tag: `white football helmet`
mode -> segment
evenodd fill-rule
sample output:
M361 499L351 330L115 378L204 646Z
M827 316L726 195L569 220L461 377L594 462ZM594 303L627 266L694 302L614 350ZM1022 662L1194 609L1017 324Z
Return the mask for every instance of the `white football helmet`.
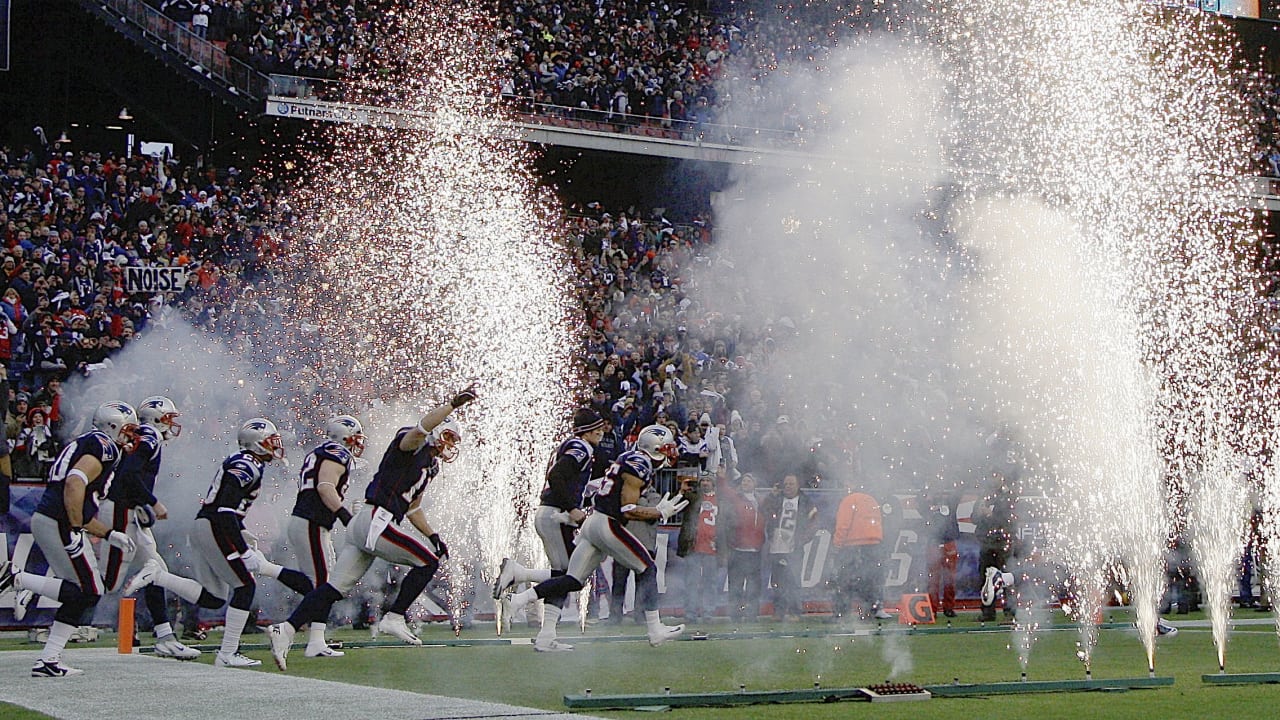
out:
M362 426L358 419L349 415L339 415L328 420L325 427L325 433L328 438L346 447L356 457L360 457L365 447L365 436L362 431Z
M451 415L434 427L430 435L430 442L436 447L438 457L444 462L451 462L455 460L459 451L458 446L462 439L462 431L456 420Z
M672 432L666 426L654 424L643 428L638 434L635 443L635 449L648 455L655 464L659 468L677 459L677 451L676 440Z
M152 396L143 400L138 409L138 415L141 422L155 428L160 434L163 440L167 441L180 436L182 426L176 421L180 414L175 404L170 398L163 396Z
M285 455L282 440L275 425L270 421L264 418L255 418L245 422L238 431L237 440L239 445L242 449L255 455L272 459L284 459Z
M138 425L138 417L133 407L124 402L112 401L101 405L95 410L92 420L93 427L107 435L119 446L127 451L131 451L136 443L136 432Z

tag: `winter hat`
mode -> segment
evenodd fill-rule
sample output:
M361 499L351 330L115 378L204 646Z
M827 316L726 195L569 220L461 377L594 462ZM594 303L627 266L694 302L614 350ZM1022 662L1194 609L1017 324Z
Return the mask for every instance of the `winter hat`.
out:
M603 421L600 415L594 410L590 408L579 408L574 412L573 419L573 433L576 435L581 435L592 431L602 426Z

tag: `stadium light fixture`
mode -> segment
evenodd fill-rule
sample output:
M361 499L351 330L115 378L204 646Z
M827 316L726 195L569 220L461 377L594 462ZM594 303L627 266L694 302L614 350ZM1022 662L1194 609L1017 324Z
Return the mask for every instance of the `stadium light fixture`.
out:
M55 142L60 143L69 144L71 141L65 129L62 132Z
M130 121L134 119L132 115L129 112L127 107L122 107L118 115L118 119L122 121Z

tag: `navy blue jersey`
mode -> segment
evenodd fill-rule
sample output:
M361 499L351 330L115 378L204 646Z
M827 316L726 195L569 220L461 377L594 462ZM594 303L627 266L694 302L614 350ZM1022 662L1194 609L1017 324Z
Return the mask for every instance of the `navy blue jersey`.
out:
M412 503L419 498L427 485L440 472L441 464L435 454L429 451L431 444L429 437L416 452L405 451L400 448L401 439L415 426L407 426L399 430L385 452L378 468L366 491L365 498L368 504L390 511L397 522L403 519Z
M202 505L197 514L197 518L216 519L230 517L243 518L257 497L261 487L265 465L248 451L239 451L225 459L218 473L202 501Z
M640 451L632 450L620 455L606 472L603 478L594 479L588 483L584 494L591 499L595 511L601 512L625 523L626 519L623 514L621 497L624 484L622 474L636 475L642 482L641 492L652 481L653 465L648 455Z
M336 519L335 513L326 507L317 490L320 468L324 461L335 462L343 468L335 487L340 499L344 499L354 460L352 453L343 445L331 440L327 440L310 452L303 461L299 478L299 491L292 514L328 529L332 528Z
M68 522L64 500L65 483L68 472L86 455L93 457L101 463L102 469L96 478L91 479L86 488L82 513L82 522L87 523L97 515L100 502L108 497L116 467L123 453L111 438L101 431L94 429L76 438L61 451L50 470L47 488L35 511L64 524Z
M161 438L159 432L153 427L143 424L138 427L136 432L137 442L135 450L124 456L119 462L114 480L111 484L107 497L117 504L130 508L155 504L157 500L153 493L161 462Z
M580 507L584 488L590 477L593 464L593 450L592 445L579 437L575 436L562 441L549 463L543 490L540 497L540 503L566 511Z

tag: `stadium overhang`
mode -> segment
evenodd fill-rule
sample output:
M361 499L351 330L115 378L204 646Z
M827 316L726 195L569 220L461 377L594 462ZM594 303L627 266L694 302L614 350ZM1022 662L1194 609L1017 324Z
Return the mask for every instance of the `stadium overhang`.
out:
M514 121L505 125L509 137L527 142L595 150L721 163L775 167L804 167L822 159L817 155L797 150L714 143L667 138L634 136L613 132L524 121ZM387 108L284 96L269 96L264 115L308 121L331 122L400 129L427 129L429 119L422 113Z
M833 163L833 158L796 149L705 142L663 137L651 137L525 120L517 120L503 125L508 137L533 143L611 152L664 157L708 162L767 167L800 168ZM380 107L320 100L315 97L268 96L264 115L306 121L330 122L399 129L428 129L430 119L423 113ZM1248 177L1240 179L1239 196L1243 206L1261 210L1280 211L1280 178Z

